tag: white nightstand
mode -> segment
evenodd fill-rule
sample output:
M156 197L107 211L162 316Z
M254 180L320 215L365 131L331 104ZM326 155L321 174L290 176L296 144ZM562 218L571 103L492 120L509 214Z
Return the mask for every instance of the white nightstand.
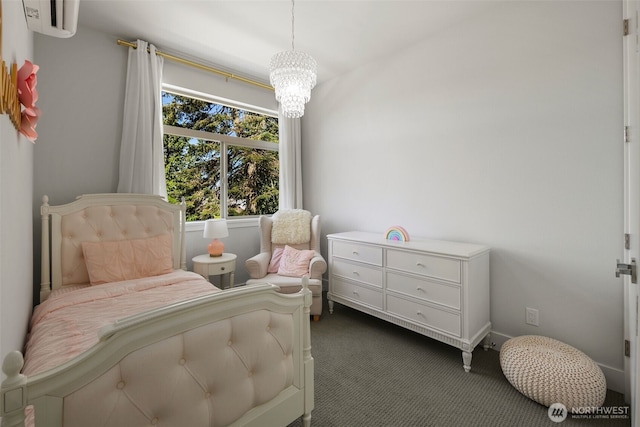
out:
M207 254L199 255L192 258L194 272L203 276L208 281L210 275L220 275L220 286L224 289L225 287L223 283L224 276L228 276L228 287L234 287L234 275L237 255L230 253L224 253L218 257L212 257Z

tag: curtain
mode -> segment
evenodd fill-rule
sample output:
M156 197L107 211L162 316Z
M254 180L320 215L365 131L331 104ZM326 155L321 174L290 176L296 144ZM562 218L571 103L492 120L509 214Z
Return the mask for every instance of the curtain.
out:
M163 58L156 55L156 47L141 40L137 40L137 48L129 48L120 157L120 167L118 189L119 193L159 194L166 199L166 188L164 168L162 115L161 89Z
M279 165L280 169L279 178L279 209L302 209L302 183L301 160L301 139L300 118L293 119L284 117L280 109L279 116Z

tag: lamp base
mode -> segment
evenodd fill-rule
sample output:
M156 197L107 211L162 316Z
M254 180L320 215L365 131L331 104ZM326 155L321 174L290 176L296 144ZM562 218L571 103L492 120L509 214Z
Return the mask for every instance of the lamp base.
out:
M224 246L222 242L218 239L214 239L209 243L208 248L208 252L211 258L212 257L217 257L221 256L224 250Z

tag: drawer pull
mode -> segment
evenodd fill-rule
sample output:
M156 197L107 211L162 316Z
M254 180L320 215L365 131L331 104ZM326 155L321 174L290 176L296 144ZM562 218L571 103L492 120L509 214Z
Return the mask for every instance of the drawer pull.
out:
M224 271L225 269L225 267L221 267L221 271Z
M358 255L360 254L356 251L352 251L352 254L357 256Z
M357 271L353 271L353 275L359 276L359 272Z
M426 319L426 317L421 311L417 311L416 315Z
M415 289L418 291L425 292L426 294L426 292L422 287L419 286Z
M353 294L358 297L359 297L359 293L357 291L353 291Z
M425 265L423 263L419 262L417 262L416 265L418 267L425 267Z

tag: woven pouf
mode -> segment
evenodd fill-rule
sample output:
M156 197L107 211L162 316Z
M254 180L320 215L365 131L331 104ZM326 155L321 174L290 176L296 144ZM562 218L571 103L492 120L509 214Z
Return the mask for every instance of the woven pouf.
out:
M603 373L599 366L584 353L569 345L557 340L542 336L528 335L511 338L503 344L500 353L500 364L503 372L508 381L522 394L535 401L548 407L555 403L563 403L570 413L573 408L600 407L604 402L606 395L606 381Z

